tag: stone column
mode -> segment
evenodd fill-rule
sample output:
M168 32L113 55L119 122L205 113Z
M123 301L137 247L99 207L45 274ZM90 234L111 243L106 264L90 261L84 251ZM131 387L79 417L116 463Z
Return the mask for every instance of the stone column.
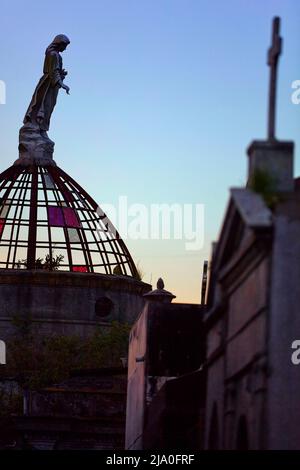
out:
M275 192L288 192L293 191L294 187L293 168L293 160L294 146L293 142L287 141L276 141L278 140L264 141L254 140L250 145L247 152L249 157L248 176L248 182L247 186L251 186L255 177L259 174L266 177L266 179L270 181L272 188Z

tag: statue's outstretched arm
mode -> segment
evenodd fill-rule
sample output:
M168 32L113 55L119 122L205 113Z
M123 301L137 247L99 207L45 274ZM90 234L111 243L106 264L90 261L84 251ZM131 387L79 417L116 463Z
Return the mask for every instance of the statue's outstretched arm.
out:
M51 81L51 87L55 87L58 83L61 88L63 83L63 82L61 77L59 63L58 59L57 54L53 53L49 55L48 60L48 69L47 71Z
M58 54L51 54L49 58L49 67L48 72L51 80L51 84L54 88L57 84L62 88L66 90L67 94L69 94L69 87L63 83L63 78L61 74L59 61L57 55Z

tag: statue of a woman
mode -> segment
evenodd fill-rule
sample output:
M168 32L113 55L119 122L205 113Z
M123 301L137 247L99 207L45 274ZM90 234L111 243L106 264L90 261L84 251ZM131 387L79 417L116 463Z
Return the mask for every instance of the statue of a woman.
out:
M40 128L40 135L45 138L48 138L47 133L49 129L51 115L55 106L59 89L62 88L69 94L69 87L62 82L67 74L67 73L62 66L62 59L60 52L64 51L70 42L66 35L60 34L55 37L53 41L46 50L45 54L45 58L43 71L43 75L38 83L23 121L24 125L28 124Z
M69 94L69 87L63 83L64 79L67 74L62 65L62 59L60 52L64 51L70 42L66 35L60 34L55 37L53 41L46 50L44 63L43 74L37 85L26 113L23 121L23 125L19 132L19 159L14 163L24 165L35 163L51 165L56 165L53 159L54 143L48 136L47 132L49 128L51 116L55 106L59 89L62 88Z

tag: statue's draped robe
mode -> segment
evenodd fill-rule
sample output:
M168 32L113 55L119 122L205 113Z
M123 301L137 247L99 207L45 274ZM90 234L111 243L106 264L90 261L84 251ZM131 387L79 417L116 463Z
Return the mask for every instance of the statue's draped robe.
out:
M58 92L60 87L59 83L64 77L62 73L62 59L59 53L54 50L49 50L46 54L43 71L44 74L37 85L30 104L24 118L24 124L29 122L37 126L44 131L49 131L50 119L56 103Z

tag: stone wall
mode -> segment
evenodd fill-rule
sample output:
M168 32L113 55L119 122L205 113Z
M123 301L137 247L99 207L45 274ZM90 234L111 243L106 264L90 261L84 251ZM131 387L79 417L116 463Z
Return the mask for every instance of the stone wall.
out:
M209 320L207 343L208 377L206 419L206 448L235 449L239 447L239 426L242 419L247 429L247 445L252 449L256 449L263 445L261 434L265 428L265 418L262 413L265 397L265 381L266 377L265 358L267 345L266 340L267 333L266 328L268 303L269 257L254 256L244 273L235 277L231 273L229 285L223 278L223 301L224 307L218 312L211 312ZM217 425L214 416L217 412Z
M83 273L33 271L21 270L0 270L0 338L4 340L14 332L13 318L30 318L33 328L41 334L62 334L66 335L73 334L85 337L93 333L98 325L108 326L112 320L124 322L133 322L143 307L144 303L143 294L151 289L151 286L131 277ZM111 300L111 311L101 310L101 305L96 311L96 301L103 298Z
M169 389L166 385L168 381L185 375L199 369L204 360L205 348L203 325L202 324L204 308L199 305L187 304L173 304L154 301L149 301L132 327L129 344L127 404L126 423L126 450L140 450L155 443L152 436L158 433L161 420L153 421L151 428L146 429L149 417L154 411L151 407L153 400L160 392L162 393L159 408L165 403L165 412L168 405L164 400L164 390L171 390L172 399L178 405L182 390L182 381L176 383L177 387ZM183 426L181 436L186 435L183 422L179 417L179 421ZM199 398L199 409L204 401ZM171 428L164 436L171 435ZM172 419L176 419L179 415L173 414ZM190 428L192 420L185 425ZM196 404L193 409L199 414ZM171 426L172 420L169 420L167 426Z
M268 343L269 347L270 373L268 384L269 395L267 405L268 425L268 449L282 449L291 450L300 448L300 397L299 393L300 375L300 365L294 365L291 360L292 350L291 346L293 341L300 339L300 193L298 190L297 195L279 205L276 212L275 225L275 235L272 262L271 308Z

